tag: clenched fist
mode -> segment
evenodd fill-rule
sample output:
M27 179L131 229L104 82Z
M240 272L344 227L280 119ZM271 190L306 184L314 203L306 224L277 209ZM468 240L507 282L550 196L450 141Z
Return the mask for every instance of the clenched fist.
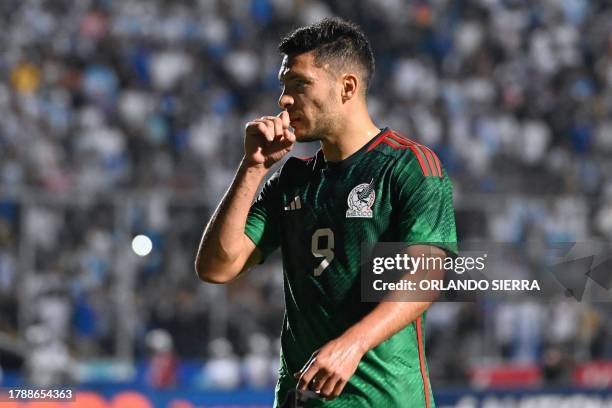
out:
M311 357L299 372L295 373L294 376L298 380L297 389L303 391L310 389L322 397L329 399L337 398L343 390L350 378L355 372L359 363L366 351L360 343L349 338L342 336L327 343L320 349L314 352Z
M291 150L296 139L294 133L289 130L290 119L287 111L283 111L277 116L265 116L247 123L245 133L245 164L248 166L262 166L267 170L275 163L281 159Z

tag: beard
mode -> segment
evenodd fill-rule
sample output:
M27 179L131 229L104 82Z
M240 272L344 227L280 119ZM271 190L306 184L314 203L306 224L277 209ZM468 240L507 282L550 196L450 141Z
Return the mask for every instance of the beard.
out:
M321 115L313 122L314 126L309 130L299 135L296 135L296 141L299 143L304 143L324 140L331 134L335 134L341 122L334 114L328 114L326 115Z
M334 94L334 88L331 87L326 99L314 104L316 108L315 112L318 113L311 123L313 125L311 129L296 137L296 142L307 142L320 141L327 138L331 134L335 134L343 121L340 114L336 109L341 103Z
M296 134L296 142L299 143L306 143L323 140L322 139L324 138L322 131L317 127L315 127L315 128L307 132L300 134Z

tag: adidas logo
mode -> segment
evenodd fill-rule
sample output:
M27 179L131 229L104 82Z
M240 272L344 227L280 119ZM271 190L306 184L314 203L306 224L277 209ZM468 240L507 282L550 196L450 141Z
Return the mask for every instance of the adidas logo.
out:
M285 212L286 211L289 211L301 209L301 201L299 196L296 196L290 203L290 204L284 207Z

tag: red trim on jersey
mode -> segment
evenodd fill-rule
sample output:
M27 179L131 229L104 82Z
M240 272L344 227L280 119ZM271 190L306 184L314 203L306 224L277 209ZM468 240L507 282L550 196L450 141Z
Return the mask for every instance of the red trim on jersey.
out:
M437 168L437 173L439 177L442 177L443 175L439 159L433 150L432 150L428 147L424 145L419 144L416 142L396 132L395 133L396 135L407 140L412 143L418 144L421 147L425 149L430 152L435 162L436 170Z
M422 156L422 152L420 151L416 145L411 145L407 147L415 154L419 163L424 176L430 176L430 171L427 165L425 164L424 159Z
M410 146L415 146L420 153L419 157L425 155L429 164L429 169L432 176L437 176L436 171L436 167L431 157L431 151L426 147L421 144L407 138L394 131L390 136L396 141L404 144ZM425 174L426 176L429 174ZM414 149L411 150L414 151Z
M407 144L411 144L415 145L424 150L428 161L430 165L434 176L443 177L441 166L438 158L436 154L428 147L424 145L418 143L400 134L395 131L391 131L393 135L395 140L399 142L401 141Z
M417 338L419 357L420 368L424 386L425 404L426 408L430 408L429 384L426 370L425 365L424 344L423 346L422 321L421 316L419 316L416 321L416 326Z
M367 151L369 152L380 144L385 144L395 149L410 149L415 155L418 161L422 171L425 176L432 175L438 177L442 177L443 176L440 163L438 157L432 150L425 146L405 137L394 130L389 129L378 137L368 148Z
M433 158L432 159L433 154L429 149L423 146L421 146L425 152L427 159L432 170L434 176L438 176L439 178L440 174L438 173L437 172L437 168Z
M395 149L407 149L408 147L409 146L399 145L398 145L393 142L387 138L385 138L380 142L383 144L385 144Z
M399 136L392 131L388 135L389 138L405 147L403 148L409 148L416 156L422 171L425 176L430 176L430 171L429 167L425 163L425 159L424 154L420 151L418 147L419 145Z
M315 156L314 154L313 156L305 157L301 157L293 156L293 157L302 161L308 161L314 158Z
M443 177L443 175L439 159L435 153L435 152L432 151L432 154L436 163L437 168L439 176L442 177Z
M403 137L396 132L395 131L391 131L388 136L399 143L400 143L404 145L416 145L417 143L411 141L406 138Z
M388 130L384 132L368 147L367 152L371 151L373 149L381 143L382 143L385 138L389 132L389 130Z
M438 158L436 154L429 147L422 145L420 146L422 147L428 151L431 155L435 164L436 165L432 164L437 170L437 176L442 177L444 177L443 176L440 163Z

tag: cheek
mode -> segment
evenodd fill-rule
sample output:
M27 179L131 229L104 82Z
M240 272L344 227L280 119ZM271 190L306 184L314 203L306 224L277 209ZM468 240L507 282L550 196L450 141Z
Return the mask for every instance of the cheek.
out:
M328 110L330 106L330 101L325 97L318 96L311 99L311 103L313 110L315 110L319 113L326 113Z

